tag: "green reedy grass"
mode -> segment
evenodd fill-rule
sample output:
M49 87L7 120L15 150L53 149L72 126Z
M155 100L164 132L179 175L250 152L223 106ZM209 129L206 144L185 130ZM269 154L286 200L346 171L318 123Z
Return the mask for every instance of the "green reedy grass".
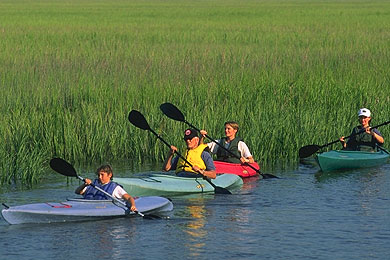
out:
M72 162L103 161L126 159L139 163L149 160L162 161L168 149L151 134L132 126L127 119L128 112L134 108L144 114L151 127L170 143L183 149L182 132L188 126L166 118L158 108L161 103L170 102L178 106L192 124L207 130L210 136L217 138L223 136L223 122L236 119L240 125L240 133L262 166L271 167L277 160L297 161L297 150L305 144L324 144L349 134L353 126L357 124L356 113L360 107L369 107L373 112L374 125L389 120L389 35L390 21L388 17L389 3L385 1L254 1L177 1L173 0L117 1L100 0L36 1L18 0L0 2L0 87L2 120L0 124L0 133L3 139L0 145L0 181L4 183L22 182L27 184L37 181L46 171L49 159L54 156L60 156ZM390 129L384 126L381 130L387 139Z

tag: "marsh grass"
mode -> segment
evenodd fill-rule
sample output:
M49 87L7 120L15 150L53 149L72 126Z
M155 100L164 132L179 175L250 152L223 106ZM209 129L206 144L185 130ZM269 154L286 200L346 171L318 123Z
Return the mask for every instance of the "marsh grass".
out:
M386 1L254 1L213 0L209 1L145 1L71 0L67 1L17 0L0 2L0 110L2 114L0 133L3 139L0 145L0 182L33 184L46 173L49 159L54 156L60 156L72 162L103 161L122 159L142 163L148 160L163 161L167 148L152 135L131 125L126 118L130 110L136 109L143 113L152 128L171 144L183 147L182 133L186 126L165 117L158 108L161 103L170 102L178 106L192 124L207 130L210 136L217 138L223 135L223 123L228 120L239 121L241 135L263 167L271 167L277 161L296 161L298 148L307 144L324 144L349 134L353 126L357 124L356 113L361 106L373 110L374 124L389 120L389 65L390 21L388 15L390 4ZM390 129L384 126L381 130L387 139Z

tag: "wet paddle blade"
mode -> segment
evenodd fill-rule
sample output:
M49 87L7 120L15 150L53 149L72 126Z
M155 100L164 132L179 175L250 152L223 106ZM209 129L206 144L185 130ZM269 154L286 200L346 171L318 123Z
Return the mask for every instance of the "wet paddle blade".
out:
M60 158L54 158L50 160L50 167L55 171L65 176L72 177L77 177L77 175L76 171L73 166L64 160Z
M261 173L261 175L263 178L264 179L278 178L280 178L276 176L271 174Z
M320 149L321 149L321 147L317 145L306 145L308 146L301 147L299 150L299 157L302 158L306 158L312 155Z
M218 186L213 187L215 188L215 193L218 194L232 194L229 190Z
M131 111L130 112L128 118L131 123L135 126L144 130L151 130L149 125L145 118L139 111L133 110Z
M173 104L169 103L165 103L160 105L160 108L165 115L174 120L185 122L185 118L181 111L175 106Z
M157 215L151 214L142 214L142 217L145 219L152 220L157 219L161 219L163 218Z
M208 177L204 176L203 175L203 179L207 181L214 189L214 192L217 194L232 194L228 189L221 187L215 185Z

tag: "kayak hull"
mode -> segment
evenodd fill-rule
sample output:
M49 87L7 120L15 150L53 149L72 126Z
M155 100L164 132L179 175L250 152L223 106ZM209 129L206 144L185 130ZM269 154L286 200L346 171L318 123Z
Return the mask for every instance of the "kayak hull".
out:
M121 204L116 203L110 200L96 200L74 199L69 199L64 202L58 202L36 203L10 207L2 210L1 213L4 219L10 224L41 223L69 222L76 221L87 221L136 215L136 213L132 212ZM173 209L173 205L171 201L163 197L152 196L148 197L134 198L138 211L145 214L149 213L160 213L170 211Z
M115 178L115 182L119 183L130 194L134 196L139 196L154 195L158 196L171 195L180 195L198 193L213 193L214 189L207 181L201 178L193 178L179 177L175 175L167 173L168 174L153 174L146 176L127 178ZM223 174L219 175L218 174L216 179L211 179L211 182L216 186L228 189L235 189L241 187L243 183L242 179L239 176L231 174Z
M355 151L337 150L321 153L317 155L316 160L320 167L323 172L338 170L342 170L362 168L373 167L381 165L386 163L389 159L390 155L384 151L372 152Z
M234 174L239 176L243 178L251 177L259 175L259 173L251 167L244 164L237 164L219 161L214 161L214 162L216 169L217 174L221 174L223 173L230 174ZM260 167L256 162L249 164L253 167L258 170L260 170Z

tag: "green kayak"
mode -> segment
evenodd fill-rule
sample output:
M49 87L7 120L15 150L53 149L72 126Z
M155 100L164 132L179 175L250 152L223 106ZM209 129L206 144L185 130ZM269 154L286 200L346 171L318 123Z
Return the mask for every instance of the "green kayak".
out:
M337 150L321 153L317 155L316 159L320 167L323 172L338 170L352 169L377 166L383 164L387 162L390 156L386 151L370 152L357 151Z
M165 173L153 174L146 176L127 178L114 178L114 181L120 184L130 195L135 196L156 195L160 196L165 195L182 195L194 193L210 193L214 192L214 188L205 180L201 178L192 178L178 177L173 174ZM230 174L223 174L219 175L218 174L216 179L211 179L211 181L214 185L231 190L241 187L243 183L242 179L238 175Z

